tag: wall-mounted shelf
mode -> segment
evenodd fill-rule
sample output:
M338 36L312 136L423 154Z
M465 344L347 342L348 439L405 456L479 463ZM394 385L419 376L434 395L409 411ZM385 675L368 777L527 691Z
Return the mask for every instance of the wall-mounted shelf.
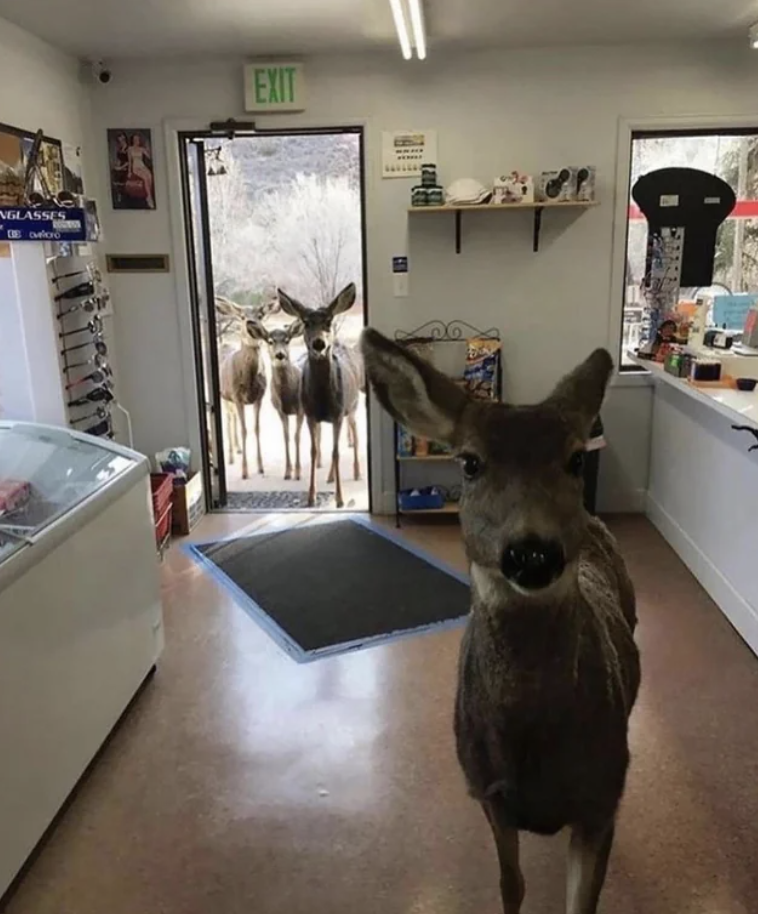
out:
M421 206L408 208L409 214L453 213L455 217L455 241L456 253L461 253L461 229L463 212L502 212L529 211L533 212L533 251L538 253L542 222L542 214L545 209L585 209L599 205L598 201L587 202L575 201L566 202L540 202L517 204L497 204Z
M454 502L447 502L443 507L439 508L415 509L399 509L399 514L406 516L421 515L456 515L460 513L458 503Z

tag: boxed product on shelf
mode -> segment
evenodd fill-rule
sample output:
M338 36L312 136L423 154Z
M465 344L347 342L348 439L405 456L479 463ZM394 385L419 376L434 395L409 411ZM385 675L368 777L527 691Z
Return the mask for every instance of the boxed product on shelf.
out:
M579 202L591 202L595 200L596 177L596 166L585 165L583 166L573 166L571 169L573 175L574 191L574 199Z
M398 424L397 437L397 455L400 457L409 457L413 455L414 442L413 437L409 431Z
M575 177L571 168L565 167L561 169L542 172L539 183L538 194L538 200L544 202L568 202L575 199L575 190L576 186Z
M477 337L467 340L467 350L463 381L463 385L470 394L479 399L496 399L498 394L497 389L497 377L501 344L499 340Z
M535 193L534 180L532 176L514 171L507 175L496 177L493 183L493 194L492 203L497 205L534 203Z
M425 457L429 455L429 441L425 438L416 436L414 439L414 454L418 457Z
M443 491L438 486L432 486L428 487L402 490L399 494L399 505L401 509L406 511L417 510L430 510L441 509L445 504L445 499Z

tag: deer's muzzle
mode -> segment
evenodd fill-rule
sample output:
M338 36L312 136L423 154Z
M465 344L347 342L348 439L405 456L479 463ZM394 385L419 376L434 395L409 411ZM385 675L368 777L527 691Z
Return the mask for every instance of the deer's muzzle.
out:
M506 579L523 590L540 590L549 586L561 577L566 565L565 555L561 544L553 540L543 540L534 536L507 544L501 559L501 570Z

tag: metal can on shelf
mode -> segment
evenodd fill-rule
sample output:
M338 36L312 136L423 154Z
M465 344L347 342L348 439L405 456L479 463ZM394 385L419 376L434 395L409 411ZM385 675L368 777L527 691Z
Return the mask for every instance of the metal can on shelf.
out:
M437 185L437 175L436 164L432 163L422 163L421 168L422 185L429 187Z
M442 206L444 202L444 190L441 186L435 185L435 186L427 188L427 204L431 206Z
M426 187L418 185L412 188L411 193L411 202L413 207L419 207L428 205L428 191Z

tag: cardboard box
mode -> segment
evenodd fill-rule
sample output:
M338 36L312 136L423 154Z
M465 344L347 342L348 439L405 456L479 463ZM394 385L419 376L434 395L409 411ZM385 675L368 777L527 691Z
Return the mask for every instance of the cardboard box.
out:
M174 486L173 495L172 529L175 534L182 535L188 535L205 512L204 492L201 473L195 473L183 484Z
M534 181L532 176L513 172L511 174L496 177L493 184L493 194L492 203L498 205L534 203L535 197Z

